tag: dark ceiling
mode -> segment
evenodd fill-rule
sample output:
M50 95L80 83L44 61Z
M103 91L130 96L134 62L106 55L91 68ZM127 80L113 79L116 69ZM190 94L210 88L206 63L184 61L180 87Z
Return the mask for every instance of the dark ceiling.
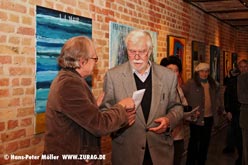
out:
M200 9L206 13L222 21L231 26L241 30L248 30L248 0L184 0L184 2L186 2Z

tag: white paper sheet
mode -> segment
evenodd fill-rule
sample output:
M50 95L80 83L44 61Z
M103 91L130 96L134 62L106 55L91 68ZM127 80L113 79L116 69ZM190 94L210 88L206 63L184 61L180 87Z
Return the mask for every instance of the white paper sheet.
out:
M140 89L142 90L138 90L133 92L133 96L132 97L135 103L135 109L137 109L141 102L144 94L145 93L145 89Z
M193 115L194 117L194 113L198 110L200 106L195 107L192 111L188 112L184 112L184 118L188 121L196 121L197 119L197 117L192 118Z

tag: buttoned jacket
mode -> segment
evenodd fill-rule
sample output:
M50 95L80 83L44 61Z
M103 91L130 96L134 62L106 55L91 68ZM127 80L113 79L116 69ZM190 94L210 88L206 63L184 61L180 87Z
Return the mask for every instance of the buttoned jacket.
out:
M155 63L152 63L151 67L152 79L152 89L151 106L147 124L144 118L141 106L136 107L136 119L133 125L119 132L117 136L113 137L112 142L112 161L113 165L141 165L143 161L146 142L147 141L152 160L154 165L159 165L164 164L169 165L173 165L173 140L171 136L165 133L157 134L148 130L147 128L159 126L154 120L160 117L168 117L170 121L170 127L174 128L183 116L183 111L181 106L176 107L169 111L166 109L176 103L176 95L177 77L173 72L166 68ZM102 108L109 107L125 97L132 97L133 92L137 90L133 73L132 68L129 62L125 63L109 70L106 74L104 82L104 88L105 96L103 101Z

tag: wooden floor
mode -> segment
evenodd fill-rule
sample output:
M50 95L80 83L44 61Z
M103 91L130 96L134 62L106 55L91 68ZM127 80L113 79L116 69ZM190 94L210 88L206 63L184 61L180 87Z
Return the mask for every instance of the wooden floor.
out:
M235 161L237 158L237 152L236 152L232 154L223 154L222 151L225 146L226 133L227 129L225 126L224 128L223 128L211 137L211 140L209 148L208 156L207 160L206 165L235 165ZM185 163L185 158L182 163L182 165L186 164Z
M235 165L235 160L237 159L238 155L237 156L237 151L233 154L223 154L222 151L224 147L225 149L226 135L227 128L225 127L219 132L212 136L210 144L210 146L208 154L208 158L206 164L207 165Z

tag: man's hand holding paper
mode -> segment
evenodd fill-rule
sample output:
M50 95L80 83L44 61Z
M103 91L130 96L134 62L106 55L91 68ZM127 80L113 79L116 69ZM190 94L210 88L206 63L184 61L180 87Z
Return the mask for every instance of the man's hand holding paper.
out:
M145 93L145 89L140 89L142 90L138 90L133 92L133 96L132 97L135 103L135 105L136 109L137 109L141 102L144 94Z

